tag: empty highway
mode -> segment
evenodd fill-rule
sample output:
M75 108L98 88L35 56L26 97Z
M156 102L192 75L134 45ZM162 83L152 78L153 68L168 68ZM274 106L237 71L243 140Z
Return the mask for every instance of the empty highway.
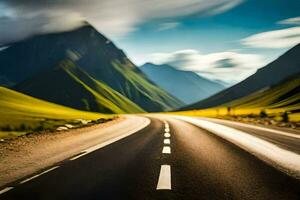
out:
M228 122L214 120L193 118L191 120L184 118L165 115L153 115L148 118L152 121L145 128L122 137L116 136L91 147L57 163L13 182L7 184L0 189L0 199L6 200L23 199L33 200L74 199L87 200L98 199L138 199L142 200L159 199L205 199L209 200L216 199L239 199L248 200L252 199L293 200L300 200L299 161L299 150L300 139L296 133L286 133L235 124ZM277 152L277 154L268 156L264 148ZM289 155L289 159L275 160L281 158L280 154ZM228 133L233 129L237 131L234 138ZM197 120L202 122L198 124Z

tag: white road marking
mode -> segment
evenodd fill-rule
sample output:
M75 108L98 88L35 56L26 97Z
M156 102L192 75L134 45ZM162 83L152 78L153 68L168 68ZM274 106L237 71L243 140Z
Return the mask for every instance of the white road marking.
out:
M170 144L170 139L164 139L164 144Z
M164 137L169 138L171 136L170 133L166 133L165 132Z
M41 173L26 179L20 182L20 184L26 183L27 182L40 176L54 170L60 167L58 166L54 166L56 167L53 167Z
M247 124L236 122L224 120L214 119L211 121L219 122L217 121L222 122L224 122L228 124L236 124L236 125L254 129L259 130L270 132L282 135L295 138L300 139L300 135L299 134L295 134L282 131L268 128L266 128L258 126ZM205 117L204 120L206 120Z
M171 148L168 146L164 146L162 152L164 154L171 154Z
M171 169L170 165L162 165L160 171L159 179L157 184L157 188L155 189L160 190L171 190Z
M300 178L300 155L296 153L282 148L272 143L239 130L222 125L204 120L197 119L189 117L176 116L176 118L189 122L209 131L210 132L219 136L235 144L245 150L251 153L262 160L270 164L280 170L288 174L297 178Z
M167 122L165 125L166 128L169 128L169 124Z
M0 194L2 194L11 190L12 189L14 188L12 187L7 187L3 189L0 191Z
M90 152L82 152L82 153L76 156L69 159L70 160L72 161L77 159L89 153Z
M77 159L90 153L104 147L113 143L124 138L129 136L138 131L142 129L140 128L136 129L135 129L127 133L111 139L99 144L89 148L83 151L78 155L69 159L70 160L72 161ZM147 126L152 122L148 119L146 123L143 128Z
M170 129L169 128L165 128L165 132L170 132Z

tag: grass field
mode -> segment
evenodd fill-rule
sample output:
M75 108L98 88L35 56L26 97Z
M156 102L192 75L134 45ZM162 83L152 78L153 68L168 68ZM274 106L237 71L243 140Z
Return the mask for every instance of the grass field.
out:
M96 113L81 111L58 105L37 99L20 93L0 86L0 138L6 138L21 135L28 132L48 129L52 129L58 126L68 123L80 123L79 119L88 120L105 119L112 118L112 115L105 115Z

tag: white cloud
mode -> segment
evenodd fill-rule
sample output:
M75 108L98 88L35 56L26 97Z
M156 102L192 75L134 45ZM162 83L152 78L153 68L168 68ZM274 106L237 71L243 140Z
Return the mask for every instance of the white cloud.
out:
M167 23L163 23L159 25L158 31L162 31L176 28L181 25L180 24L179 22L165 22Z
M225 52L220 52L208 54L202 54L196 50L191 49L187 50L183 50L169 53L156 53L149 55L149 61L150 61L156 64L168 64L182 70L193 71L198 73L210 79L215 80L221 80L226 82L235 83L244 79L255 72L258 68L263 67L266 63L263 57L259 55L253 54L243 54L231 51Z
M294 46L300 43L300 25L299 27L295 27L284 29L265 32L259 33L251 36L242 40L242 44L252 47L259 48L289 48Z
M49 31L56 30L60 30L63 28L62 24L66 25L65 29L69 29L70 26L74 26L76 21L80 24L83 18L91 23L100 31L109 36L120 36L136 29L138 25L146 21L162 19L171 19L194 14L198 14L209 15L223 13L239 4L244 0L212 0L208 1L200 0L137 0L75 0L55 0L47 1L25 0L3 0L0 3L0 30L11 34L10 38L14 37L17 28L18 33L16 33L18 40L23 31L25 36L41 32L41 27L46 27ZM0 44L4 40L0 34ZM59 19L62 22L55 22Z
M293 17L295 18L291 18L283 20L278 22L278 24L293 25L300 25L300 17Z

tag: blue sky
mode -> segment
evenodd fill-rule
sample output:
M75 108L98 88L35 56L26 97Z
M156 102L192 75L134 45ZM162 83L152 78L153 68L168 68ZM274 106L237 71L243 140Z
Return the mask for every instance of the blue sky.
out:
M209 54L217 52L232 51L247 54L258 54L262 56L263 62L260 64L265 64L271 61L292 47L288 45L281 48L260 48L250 47L242 44L241 40L255 34L297 26L297 24L282 24L278 22L283 20L300 16L300 1L296 0L248 0L225 12L216 15L206 16L194 14L190 16L172 19L151 21L144 23L137 27L136 31L130 33L124 37L116 40L118 45L125 49L130 58L139 65L149 61L153 61L150 55L157 53L169 53L189 49L197 50L202 54ZM168 29L160 30L160 26L165 23L174 24ZM243 78L254 72L258 68L254 66L254 70L250 70ZM233 82L240 80L239 78ZM230 78L226 81L231 81Z
M135 55L143 53L164 52L186 49L197 49L204 53L209 53L231 49L241 49L246 52L255 52L258 50L246 48L240 44L239 40L247 37L253 34L268 31L280 29L289 27L291 25L284 25L276 23L282 20L300 16L300 1L296 0L249 0L242 3L236 7L224 13L212 16L199 16L195 15L184 17L180 19L159 20L147 22L137 27L137 30L118 40L117 43L127 51L129 55L135 59ZM160 24L168 22L178 23L177 27L167 30L159 31ZM265 50L267 54L277 54L287 49L279 50Z
M75 1L71 0L1 0L0 5L0 44L23 39L32 35L69 30L81 26L83 21L88 21L97 29L115 42L119 48L123 49L135 64L140 65L146 62L153 62L157 64L167 63L183 70L192 70L207 78L221 80L231 83L235 83L254 73L260 67L273 60L290 48L300 42L300 0L294 0L163 0L79 0Z

